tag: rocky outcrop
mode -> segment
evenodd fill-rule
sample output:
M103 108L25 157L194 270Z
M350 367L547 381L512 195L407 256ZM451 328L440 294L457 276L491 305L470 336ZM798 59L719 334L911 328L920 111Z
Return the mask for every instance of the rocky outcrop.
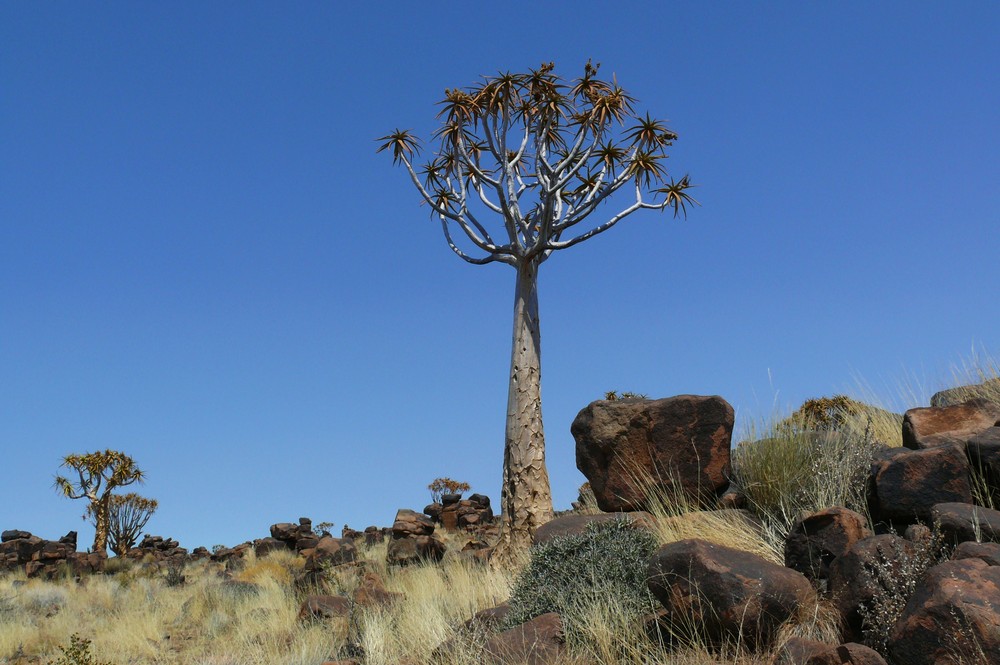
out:
M930 403L931 407L945 407L976 399L983 399L1000 405L1000 378L993 378L979 384L960 386L935 393L931 398Z
M951 662L1000 663L1000 567L992 566L980 559L971 558L942 563L929 569L908 601L890 636L888 651L894 661L911 665L934 665Z
M579 515L575 514L563 515L548 522L537 529L533 537L533 546L543 544L557 538L584 534L589 525L619 519L627 520L634 526L640 528L652 528L655 524L655 520L652 515L646 512L639 511L628 513L606 513L591 515Z
M315 547L302 551L302 555L305 556L305 572L319 572L325 568L338 566L354 562L357 558L357 549L352 539L339 539L324 535L318 542Z
M1000 511L974 505L970 503L943 503L934 505L932 512L933 523L938 524L942 535L947 543L954 544L970 541L1000 541Z
M0 536L0 571L23 570L29 578L39 577L49 579L65 573L75 576L103 571L107 556L104 552L90 553L76 552L77 536L76 531L71 531L57 541L44 540L25 530L5 530Z
M816 512L801 518L793 524L786 538L784 553L786 566L803 574L809 579L817 582L827 580L829 573L829 566L835 558L844 554L857 542L872 535L868 529L866 518L858 513L845 508L836 507Z
M878 592L895 583L903 566L917 555L914 543L892 534L882 534L863 539L853 544L845 554L834 559L830 566L828 582L833 601L841 616L845 636L858 640L862 635L862 606L869 606Z
M183 564L188 558L188 550L179 546L179 541L159 536L146 535L141 542L126 553L125 557L132 560L158 563Z
M704 637L714 643L740 640L752 649L765 648L771 644L780 625L794 615L799 607L815 601L815 593L808 580L802 574L749 553L696 539L666 544L651 557L647 573L647 585L666 610L665 620L679 631L695 629L704 632Z
M963 442L989 428L996 426L1000 420L1000 405L980 399L942 407L927 407L910 409L904 415L902 432L904 446L913 450L934 447L950 441L958 441Z
M387 563L391 565L402 566L418 563L422 561L439 561L443 558L446 548L442 542L434 537L434 523L429 517L408 509L401 509L397 513L392 530L392 537L387 552Z
M862 644L851 642L832 647L828 647L803 661L804 665L886 665L884 658L876 651Z
M734 410L722 397L682 395L658 400L632 399L593 402L578 413L570 428L576 442L576 460L578 469L587 477L601 510L611 512L644 510L647 506L648 489L670 493L678 489L690 496L710 504L728 485L731 440L734 420Z
M488 640L483 651L482 662L491 665L553 665L565 654L565 636L561 616L557 613L551 612L539 616L525 623L498 634Z
M968 460L963 449L954 445L944 445L939 447L917 450L902 448L893 448L880 453L872 464L870 507L874 520L901 525L931 520L932 507L936 504L953 502L972 503L972 496Z

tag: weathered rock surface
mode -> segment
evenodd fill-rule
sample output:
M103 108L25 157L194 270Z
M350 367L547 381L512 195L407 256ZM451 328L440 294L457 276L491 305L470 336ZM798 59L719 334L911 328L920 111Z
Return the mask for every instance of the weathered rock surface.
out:
M974 558L982 560L992 566L1000 566L1000 543L994 542L987 543L971 542L963 542L957 546L952 554L951 559L956 560Z
M926 407L911 409L904 414L902 434L904 446L914 450L940 445L939 441L928 437L942 436L965 440L997 424L1000 419L1000 405L979 399L942 407Z
M573 514L563 515L548 522L537 529L533 537L533 545L540 545L559 537L580 535L584 533L589 525L619 519L629 520L634 526L641 528L652 528L655 523L653 516L646 512L638 511L627 513L605 513L593 515L583 515Z
M936 665L943 663L957 662L956 655L964 656L964 662L1000 664L1000 567L992 566L979 559L963 559L956 561L949 561L930 568L907 603L900 618L889 637L888 652L894 661L911 665Z
M325 619L347 617L351 614L351 600L343 596L318 594L308 596L301 606L298 617L300 620L315 619Z
M325 536L319 540L316 547L302 551L306 558L304 569L310 572L318 571L327 566L337 566L354 562L357 557L357 550L352 539L341 539Z
M565 653L565 637L561 617L555 612L541 615L521 625L498 634L487 641L483 653L483 662L492 665L552 665Z
M792 526L786 539L784 553L786 566L803 574L808 578L815 581L824 580L829 576L829 564L837 557L845 554L853 544L873 534L868 530L866 518L858 513L842 507L835 507L810 514L796 521Z
M913 558L917 552L915 544L891 533L869 537L854 543L845 554L834 559L830 566L828 582L833 601L842 617L845 636L854 639L861 638L862 617L860 612L862 605L870 604L879 590L894 582L903 563Z
M954 544L970 541L1000 541L1000 511L990 509L968 503L941 503L934 506L932 510L932 520L939 523L941 532L947 542Z
M180 547L179 542L170 538L165 538L160 536L146 535L138 545L130 550L125 554L126 558L139 561L149 561L155 563L183 563L188 558L188 551L184 548Z
M809 582L802 574L749 553L695 539L666 544L652 556L647 573L647 583L650 590L667 612L666 620L679 628L686 626L700 626L709 640L718 642L738 638L752 648L766 648L773 640L779 626L795 614L797 607L815 601L815 593Z
M1000 506L1000 426L995 426L987 429L972 437L967 442L966 448L972 469L981 474L986 486L986 491L994 506Z
M931 407L942 407L954 405L976 399L983 399L1000 404L1000 378L994 378L979 384L960 386L935 393L931 398L930 403Z
M934 504L952 502L971 503L972 499L968 460L963 450L953 446L944 446L935 448L916 450L901 448L890 449L879 454L871 466L871 511L875 519L900 525L912 523L918 520L929 521Z
M731 440L734 420L734 410L722 397L683 395L659 400L631 399L593 402L578 413L570 428L576 442L577 467L587 477L601 510L611 512L644 510L647 506L646 482L666 492L672 491L676 480L685 494L711 503L728 485Z
M804 661L805 665L886 665L886 662L878 652L862 644L851 642L828 648L812 656Z

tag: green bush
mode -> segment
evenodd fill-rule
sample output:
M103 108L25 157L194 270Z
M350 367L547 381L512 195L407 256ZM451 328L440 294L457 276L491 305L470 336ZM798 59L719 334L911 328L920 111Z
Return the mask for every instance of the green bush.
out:
M110 663L97 661L90 653L90 647L91 641L81 637L77 634L73 634L70 638L70 646L66 647L60 646L59 648L63 655L54 661L50 661L48 665L110 665Z
M648 561L658 546L655 536L646 529L634 527L623 518L590 524L584 534L557 538L532 549L530 561L515 583L510 600L510 611L505 620L506 627L513 627L547 612L559 612L569 633L577 632L585 609L595 603L606 603L611 599L636 616L649 611L654 605L646 584L646 573Z

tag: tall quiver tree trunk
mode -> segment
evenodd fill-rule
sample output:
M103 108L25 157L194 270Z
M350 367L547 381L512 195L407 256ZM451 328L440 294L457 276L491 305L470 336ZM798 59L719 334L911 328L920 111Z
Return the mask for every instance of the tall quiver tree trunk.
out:
M505 438L504 469L501 499L502 517L501 536L494 555L500 563L509 562L524 554L530 546L534 530L554 517L549 480L545 464L543 423L541 410L540 333L537 287L538 260L526 258L518 264L514 303L512 345Z

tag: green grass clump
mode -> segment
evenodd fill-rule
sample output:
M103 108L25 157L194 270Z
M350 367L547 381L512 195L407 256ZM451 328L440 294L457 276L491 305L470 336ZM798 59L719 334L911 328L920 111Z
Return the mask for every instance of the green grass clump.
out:
M580 628L586 622L581 610L595 604L614 602L624 614L637 617L655 605L646 585L646 571L648 560L658 547L656 536L646 529L633 526L624 518L589 524L584 534L557 538L533 548L529 562L516 581L510 599L511 610L505 621L507 627L513 627L547 612L557 612L561 614L568 633L580 634Z

